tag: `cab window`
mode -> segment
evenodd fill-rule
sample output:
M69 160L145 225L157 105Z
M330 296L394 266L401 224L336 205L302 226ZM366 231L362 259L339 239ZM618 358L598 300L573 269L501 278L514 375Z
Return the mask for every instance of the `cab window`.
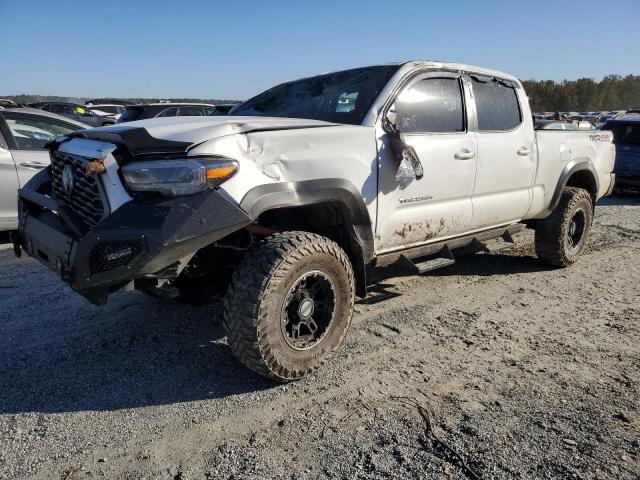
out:
M523 122L515 87L497 79L479 77L473 76L473 88L476 104L478 123L478 127L480 131L505 131L514 129Z
M465 131L464 112L461 87L459 79L454 77L444 77L442 78L427 78L420 80L409 86L401 92L395 103L396 113L396 123L399 130L404 133L444 133L461 132Z

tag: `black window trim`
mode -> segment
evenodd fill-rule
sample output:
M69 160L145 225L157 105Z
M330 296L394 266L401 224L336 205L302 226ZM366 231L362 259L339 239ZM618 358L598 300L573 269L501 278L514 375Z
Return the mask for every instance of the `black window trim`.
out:
M471 79L470 85L473 95L473 100L475 104L475 109L477 120L476 133L481 134L509 133L517 130L524 125L524 117L521 102L518 93L518 84L510 80L497 77L478 74L471 72L467 73ZM490 81L495 81L509 88L513 89L519 113L520 120L519 123L512 128L507 130L481 130L479 122L478 108L476 100L475 91L472 81L476 81L480 83L487 83Z
M431 68L427 69L421 69L409 75L405 78L401 80L382 110L383 114L381 118L385 116L391 107L395 104L398 97L402 91L415 83L425 79L434 78L455 78L458 82L462 102L463 114L463 122L464 130L451 132L400 132L405 136L424 135L464 135L470 132L469 126L470 122L465 93L465 87L462 81L463 72L454 70Z
M82 127L66 122L57 118L53 118L43 115L19 113L20 112L5 112L4 114L0 113L2 120L0 123L0 133L2 133L6 140L10 150L27 151L41 151L47 149L41 148L19 148L4 116L7 113L17 116L19 118L33 118L47 120L67 126L75 131L81 130Z

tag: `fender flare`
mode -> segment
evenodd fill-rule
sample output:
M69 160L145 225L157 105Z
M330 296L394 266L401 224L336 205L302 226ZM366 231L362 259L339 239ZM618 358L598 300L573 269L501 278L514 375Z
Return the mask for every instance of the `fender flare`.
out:
M549 214L558 206L563 191L572 175L578 172L583 171L588 172L590 180L592 181L596 194L599 190L599 183L597 173L591 161L585 158L579 158L572 160L565 165L561 173L553 195L547 209L547 214Z
M264 184L253 188L245 194L240 203L240 207L252 218L256 218L265 211L279 208L303 206L329 202L341 204L344 208L350 222L358 225L371 224L369 214L361 194L352 182L338 178Z
M374 247L373 228L367 208L361 193L349 180L338 178L328 178L303 181L285 182L260 185L248 191L240 202L240 207L254 220L264 212L280 208L295 207L326 203L333 203L341 206L349 225L349 237L352 244L357 250L360 258L352 259L354 270L359 280L357 284L358 295L363 297L366 293L366 271L367 265L371 264L375 256Z

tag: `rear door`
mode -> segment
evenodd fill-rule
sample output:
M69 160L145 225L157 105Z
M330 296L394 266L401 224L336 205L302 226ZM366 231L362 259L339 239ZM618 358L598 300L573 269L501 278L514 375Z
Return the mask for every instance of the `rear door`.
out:
M473 197L473 222L475 228L483 228L519 220L523 218L530 208L532 197L532 187L534 180L537 162L537 152L535 146L535 135L526 97L521 87L513 81L471 74L469 82L472 86L477 118L477 136L478 154L476 179Z
M475 134L469 131L465 105L470 100L465 96L459 73L433 72L416 77L401 90L391 108L396 112L396 125L404 144L412 148L417 156L422 168L422 176L414 178L404 176L401 164L392 146L393 141L389 135L378 136L385 139L385 144L379 146L380 157L377 231L376 236L376 250L382 252L425 243L441 238L462 233L469 228L472 218L472 199L476 165L476 145Z

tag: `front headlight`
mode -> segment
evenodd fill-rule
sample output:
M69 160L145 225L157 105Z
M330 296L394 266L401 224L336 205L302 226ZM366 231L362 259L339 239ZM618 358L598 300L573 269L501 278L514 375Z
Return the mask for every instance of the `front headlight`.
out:
M121 167L122 175L129 189L135 192L157 192L167 196L179 196L188 195L216 187L235 174L238 169L238 162L225 158L200 158L196 157L192 159L176 160L164 160L141 162L134 162Z

